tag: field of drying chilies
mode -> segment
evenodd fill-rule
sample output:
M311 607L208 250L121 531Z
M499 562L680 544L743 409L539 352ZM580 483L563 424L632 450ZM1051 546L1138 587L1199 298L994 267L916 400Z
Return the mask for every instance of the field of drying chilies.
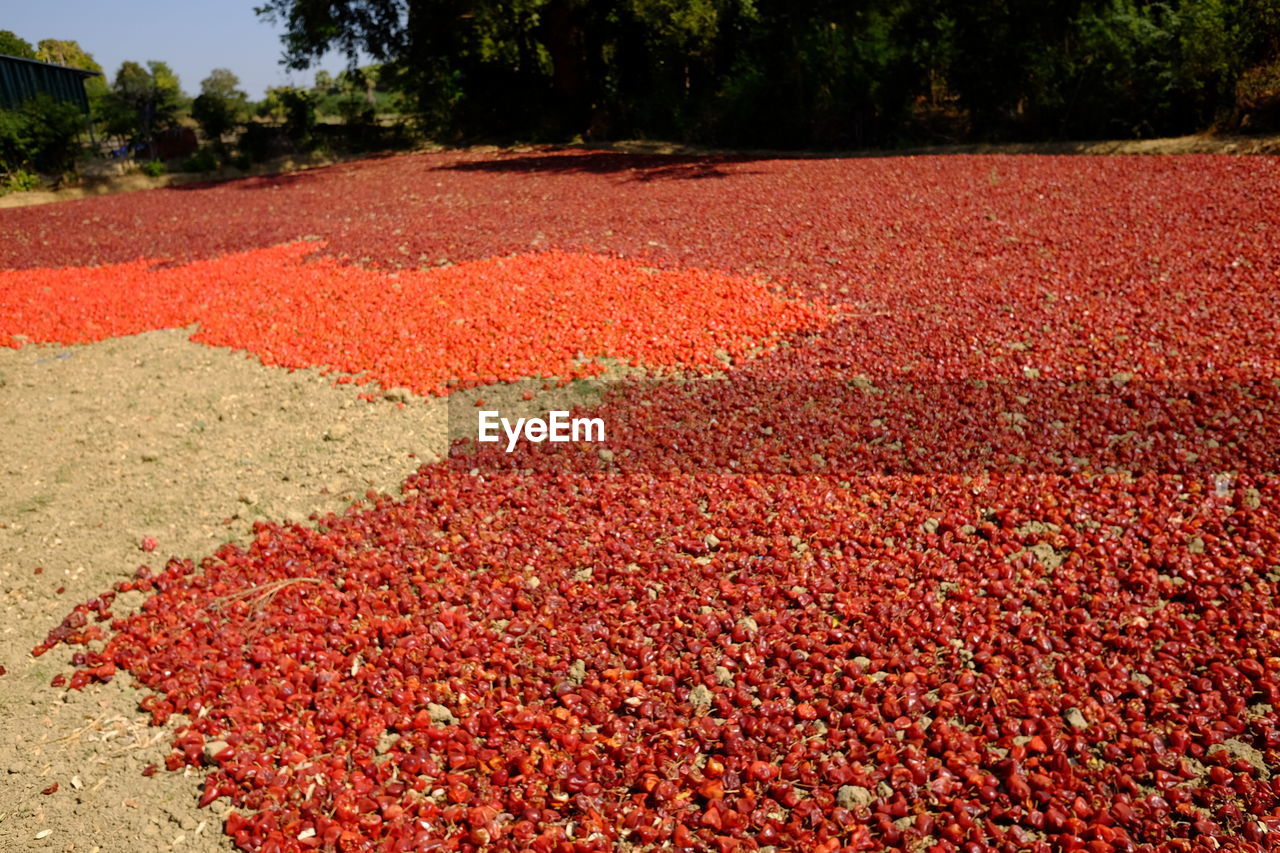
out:
M494 393L530 377L548 385L626 368L586 410L609 425L605 444L466 445L407 473L400 493L370 493L339 513L258 524L250 540L164 561L164 542L109 590L89 590L31 653L60 661L53 685L90 691L111 678L137 684L140 707L174 735L162 773L196 766L191 797L231 803L224 833L243 851L339 850L1088 851L1275 850L1280 831L1280 466L1280 170L1274 157L1118 157L972 156L858 159L671 158L573 151L412 154L194 189L167 189L0 212L0 343L26 350L185 327L198 344L241 351L268 370L321 368L357 401ZM139 608L114 607L128 590L147 594Z

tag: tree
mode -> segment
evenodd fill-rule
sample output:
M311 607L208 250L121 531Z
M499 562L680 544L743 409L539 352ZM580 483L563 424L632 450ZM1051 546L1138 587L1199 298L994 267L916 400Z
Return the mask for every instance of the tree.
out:
M283 123L286 135L295 142L305 141L310 135L316 124L316 107L317 97L313 92L294 87L284 86L268 88L265 99L258 104L258 114L262 117Z
M286 62L301 69L331 50L383 62L383 77L412 97L428 126L445 136L563 137L590 130L615 135L676 136L741 145L885 145L902 140L924 108L943 108L956 116L954 127L984 139L1040 138L1079 133L1139 134L1192 131L1222 115L1247 70L1251 101L1268 100L1270 69L1280 55L1280 0L1045 0L1033 4L997 0L534 0L268 0L257 12L283 24Z
M195 98L192 104L192 116L200 126L205 136L221 149L223 135L241 123L247 111L247 95L238 88L240 81L229 69L214 69L209 76L201 82L201 94Z
M104 113L108 132L122 138L149 143L154 151L156 134L175 123L183 103L183 96L177 76L164 62L149 61L146 68L133 61L125 61L117 72L111 91L104 100Z
M0 30L0 54L27 59L37 59L35 50L30 43L8 30Z
M96 72L101 75L103 70L99 63L74 40L43 39L38 43L35 58L44 62ZM100 76L85 80L86 92L94 84L99 85L104 93L108 87L104 78Z
M287 59L291 67L301 68L333 48L345 53L353 65L361 53L390 64L387 75L415 94L419 111L438 127L460 127L473 132L524 130L534 126L554 136L581 131L607 106L634 97L679 106L695 88L704 89L714 77L704 67L714 60L713 46L723 20L743 17L752 8L751 0L519 0L271 0L257 12L284 24ZM652 98L650 83L660 82L665 89Z
M43 93L24 102L18 109L0 111L0 172L11 175L20 170L31 170L60 174L73 169L80 148L79 134L83 126L83 119L79 108L72 104L57 101L49 95Z
M163 109L170 111L170 116L175 117L184 105L186 97L181 88L180 81L178 77L166 63L162 61L149 60L147 66L152 78L155 89L157 101Z

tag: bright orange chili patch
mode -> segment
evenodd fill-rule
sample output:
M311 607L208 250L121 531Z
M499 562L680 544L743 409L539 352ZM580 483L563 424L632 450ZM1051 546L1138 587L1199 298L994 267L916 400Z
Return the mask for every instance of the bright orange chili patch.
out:
M0 343L16 347L20 342L83 343L150 330L199 324L193 341L247 350L269 366L329 368L389 387L402 385L420 393L445 394L451 377L466 386L540 375L578 376L599 373L603 368L589 359L606 357L654 367L684 367L705 371L723 366L717 354L740 358L787 335L825 326L828 309L787 296L761 280L701 270L652 270L635 262L591 254L549 252L469 262L446 268L395 272L367 269L313 253L324 244L299 242L165 268L146 261L96 267L0 271Z

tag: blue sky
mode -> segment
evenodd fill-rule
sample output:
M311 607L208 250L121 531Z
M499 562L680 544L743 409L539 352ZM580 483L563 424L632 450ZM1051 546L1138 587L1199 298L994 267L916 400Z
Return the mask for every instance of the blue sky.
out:
M263 0L166 0L131 0L121 3L104 0L33 0L5 4L0 16L0 29L9 29L34 45L43 38L73 39L99 62L110 80L124 60L163 60L178 74L185 92L198 95L200 82L216 67L230 68L241 80L241 87L253 99L260 99L266 87L286 84L311 85L317 66L335 72L345 67L345 59L332 54L308 71L289 71L278 64L282 53L279 28L254 15L253 8Z

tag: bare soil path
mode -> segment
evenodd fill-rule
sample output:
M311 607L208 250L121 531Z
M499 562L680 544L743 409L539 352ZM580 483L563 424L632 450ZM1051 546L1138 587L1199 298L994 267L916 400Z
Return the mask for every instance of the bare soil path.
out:
M29 651L74 606L130 576L142 562L158 568L171 555L200 559L225 541L244 541L254 520L297 520L345 506L369 489L395 492L406 475L444 449L447 405L441 400L360 402L353 386L336 386L316 372L270 369L240 354L191 343L184 330L168 330L76 347L29 346L0 351L0 664L8 671L0 680L0 850L116 851L232 849L219 820L228 806L197 810L201 774L163 771L171 730L148 727L126 673L109 684L75 692L49 686L52 677L67 670L71 651L62 646L35 660ZM139 549L143 536L156 537L160 547L148 555ZM150 763L163 768L148 778L140 773Z

